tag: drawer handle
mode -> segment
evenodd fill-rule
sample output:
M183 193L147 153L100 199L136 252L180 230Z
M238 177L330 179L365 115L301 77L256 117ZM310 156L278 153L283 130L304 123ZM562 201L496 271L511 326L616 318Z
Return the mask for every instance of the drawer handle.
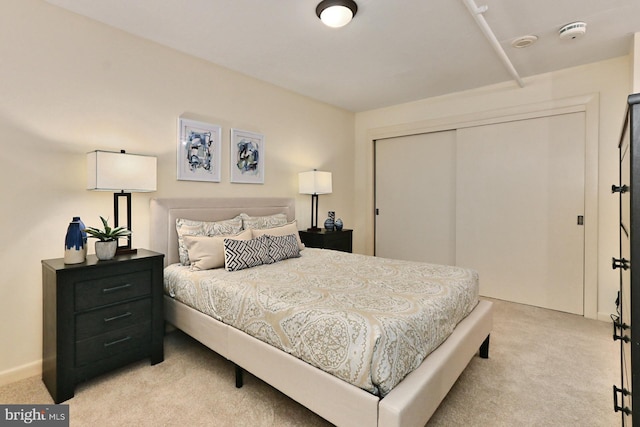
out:
M107 318L103 318L105 323L120 319L128 317L132 315L132 313L130 312L126 312L126 313L119 315Z
M104 288L103 287L102 292L106 294L107 293L113 292L129 288L133 285L130 284L126 284L122 285L110 288Z
M125 342L131 339L131 336L126 336L126 337L110 342L104 343L104 347L110 347L110 346Z

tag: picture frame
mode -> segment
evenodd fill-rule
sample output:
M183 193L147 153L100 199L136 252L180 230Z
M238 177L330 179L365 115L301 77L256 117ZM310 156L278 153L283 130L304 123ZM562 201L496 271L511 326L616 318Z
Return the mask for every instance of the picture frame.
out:
M178 118L177 171L177 179L181 180L215 182L220 182L221 172L221 140L222 134L220 126L183 118Z
M253 132L235 129L231 129L230 154L230 182L235 183L264 184L265 146L265 139L264 135Z

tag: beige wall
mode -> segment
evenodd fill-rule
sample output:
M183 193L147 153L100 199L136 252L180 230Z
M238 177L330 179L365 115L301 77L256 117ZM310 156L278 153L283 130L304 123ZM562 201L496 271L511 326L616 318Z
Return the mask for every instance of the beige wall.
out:
M112 216L112 194L85 191L85 152L98 149L158 155L158 191L154 194L133 194L133 246L144 247L149 243L148 206L150 197L212 196L273 196L296 197L300 228L309 227L309 197L297 194L297 172L316 168L333 171L334 193L320 197L320 220L324 219L327 210L335 210L349 228L353 223L353 146L354 114L278 88L138 38L48 5L40 0L4 0L0 20L0 196L0 239L3 243L0 259L3 268L0 284L0 383L40 373L42 329L41 259L62 257L67 224L77 214L89 225L98 225L98 215ZM177 117L182 116L223 126L222 183L176 181L176 145ZM229 184L229 134L231 127L262 133L266 138L265 185Z
M599 102L598 144L597 151L598 170L588 172L597 179L597 233L594 251L597 251L597 269L594 273L597 289L597 313L592 315L606 321L609 314L614 312L617 287L617 276L610 266L611 257L617 252L617 206L610 193L611 184L617 182L617 146L625 108L626 98L631 88L629 56L524 79L526 87L520 88L514 83L507 83L449 95L356 114L356 156L355 160L356 218L355 228L359 231L354 242L354 251L373 254L373 210L374 206L373 173L373 150L372 137L391 129L407 129L424 126L424 121L446 121L453 117L464 116L466 121L484 117L488 110L515 109L536 104L559 102L563 99L595 94Z
M632 92L636 93L640 92L640 33L635 33L634 35L631 53L631 69L633 82L632 83Z

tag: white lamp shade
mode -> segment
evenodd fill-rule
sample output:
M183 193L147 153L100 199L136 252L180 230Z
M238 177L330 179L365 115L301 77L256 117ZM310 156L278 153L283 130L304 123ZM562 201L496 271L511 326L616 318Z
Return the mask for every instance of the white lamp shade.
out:
M107 191L148 192L156 191L157 185L157 157L132 154L120 152L94 151L87 153L87 189Z
M332 176L331 172L318 171L314 170L314 171L303 172L299 173L299 194L328 194L332 193Z

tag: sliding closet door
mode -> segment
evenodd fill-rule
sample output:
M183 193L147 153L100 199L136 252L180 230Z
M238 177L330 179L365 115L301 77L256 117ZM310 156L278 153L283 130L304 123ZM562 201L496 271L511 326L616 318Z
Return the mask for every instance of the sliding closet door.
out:
M455 131L448 131L379 140L375 142L375 194L378 213L375 218L375 256L443 264L455 264Z
M583 314L583 284L584 228L580 223L584 211L585 113L573 113L490 125L457 130L456 264L478 269L480 277L480 293L486 296L579 314Z

